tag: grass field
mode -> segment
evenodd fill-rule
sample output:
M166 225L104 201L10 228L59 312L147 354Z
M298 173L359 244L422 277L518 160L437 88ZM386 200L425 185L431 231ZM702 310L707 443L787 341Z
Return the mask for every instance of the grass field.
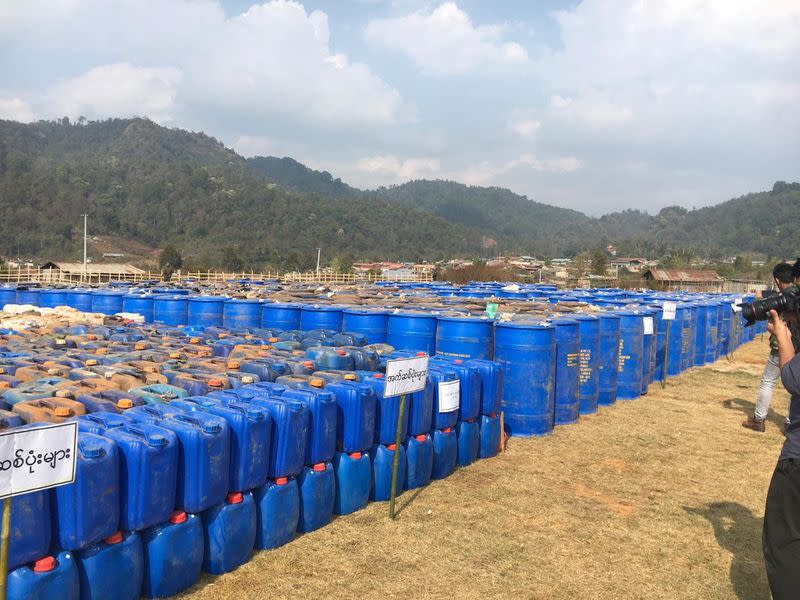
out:
M330 525L277 550L258 553L236 572L219 577L206 576L182 597L196 599L289 597L306 598L476 598L487 597L581 599L769 599L761 552L761 528L766 491L783 438L780 427L789 399L783 388L777 390L765 435L743 429L739 424L752 409L768 346L760 339L737 350L731 362L725 359L670 380L665 390L655 383L644 398L622 401L544 438L510 439L506 452L494 459L481 461L417 492L404 494L397 500L401 511L395 523L387 519L387 505L374 503L354 515L335 519Z

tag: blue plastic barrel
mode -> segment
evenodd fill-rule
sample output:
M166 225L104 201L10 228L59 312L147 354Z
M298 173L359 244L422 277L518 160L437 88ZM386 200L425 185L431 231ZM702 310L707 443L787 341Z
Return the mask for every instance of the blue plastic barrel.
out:
M12 600L79 600L79 579L74 556L70 551L59 552L56 556L41 556L33 565L22 566L8 574L7 585L7 599Z
M0 309L7 304L15 304L16 302L17 292L15 287L5 286L0 286Z
M106 290L95 290L92 295L92 312L108 315L112 315L123 311L123 299L125 292Z
M712 361L707 361L708 348L713 346L714 342L713 329L716 312L716 308L714 304L710 302L702 302L697 304L697 321L696 340L694 348L693 365L700 366Z
M378 444L370 450L373 474L370 501L389 501L391 496L391 485L395 452L397 447L393 444L386 445ZM400 493L405 487L407 465L405 448L402 444L399 448L397 484L396 490Z
M300 534L316 530L330 522L332 518L335 499L335 475L332 463L327 462L304 467L297 479L300 501L300 509L297 530Z
M343 309L341 307L329 305L316 305L309 304L302 305L300 315L300 329L306 331L310 330L325 329L337 332L342 330Z
M708 315L708 331L705 360L706 364L715 362L718 357L719 335L719 328L721 315L720 304L718 301L709 302Z
M581 347L579 322L572 319L557 319L550 322L556 329L555 337L556 347L555 382L553 387L554 403L554 425L562 425L577 422L579 413L579 393L580 353Z
M159 323L171 326L175 326L186 325L188 321L188 300L186 296L182 295L159 295L154 296L153 309L153 321Z
M225 297L215 296L193 296L188 299L187 323L189 326L204 327L219 327L223 325L223 309L225 301Z
M620 339L620 317L612 313L601 313L600 318L600 345L598 399L598 406L607 406L616 402L618 378Z
M492 359L492 343L493 321L485 317L465 317L439 316L436 334L436 353L459 358Z
M147 323L153 322L154 318L154 296L147 294L139 294L133 293L123 296L123 312L140 314Z
M642 383L641 390L641 394L646 394L649 386L654 381L655 372L657 336L655 331L656 325L656 319L660 314L659 310L648 308L643 308L639 310L643 316L643 324L649 323L649 325L644 326L643 337Z
M694 349L694 340L696 328L696 307L691 303L681 303L678 308L677 317L681 325L680 344L680 372L685 371L693 365Z
M428 484L431 478L433 463L433 443L430 435L426 433L409 437L404 444L406 453L406 489L415 489Z
M223 326L230 329L255 329L261 327L262 323L262 301L255 299L229 299L225 301L223 311Z
M382 343L386 343L387 339L388 313L384 311L368 309L347 309L343 311L342 331L355 333L359 333L365 336L368 344Z
M67 306L67 294L65 289L42 289L39 296L40 306L45 307L53 308L57 306Z
M503 367L503 397L502 404L505 415L505 427L510 434L520 436L541 435L553 431L553 402L552 389L555 373L555 327L548 325L530 322L497 323L495 334L494 357Z
M572 315L579 325L580 345L579 368L579 414L591 414L597 411L599 391L600 328L599 319L593 315Z
M39 306L40 304L40 290L37 288L18 288L16 294L16 304Z
M620 317L620 341L619 345L617 399L633 399L641 396L642 386L644 350L643 331L643 315L633 311L620 311L616 314Z
M437 319L435 315L415 312L398 312L389 314L387 329L387 343L399 350L422 352L432 355L436 352L436 341Z
M93 291L87 288L75 288L68 297L70 306L81 312L91 312L93 300Z
M333 464L336 477L336 492L334 506L334 514L341 515L349 514L362 508L368 503L372 481L372 468L370 456L365 452L343 453L337 452L334 457Z
M437 429L432 432L433 448L433 465L431 478L435 480L442 479L452 474L455 469L458 458L458 441L455 429L449 427L441 430Z
M51 543L51 517L50 490L33 492L15 497L11 501L11 527L9 535L10 539L8 565L9 570L15 569L24 564L29 563L45 555L49 550Z
M262 315L261 326L266 329L271 329L277 331L288 331L300 329L300 306L295 304L281 303L264 303L262 306Z
M254 490L254 494L257 508L257 527L255 547L259 549L271 549L276 548L289 542L295 537L299 520L300 505L298 482L293 478L280 477Z

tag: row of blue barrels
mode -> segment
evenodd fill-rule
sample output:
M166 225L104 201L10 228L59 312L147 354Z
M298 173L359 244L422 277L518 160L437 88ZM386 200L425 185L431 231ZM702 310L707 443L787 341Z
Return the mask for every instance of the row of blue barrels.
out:
M644 306L634 310L621 310L605 313L576 315L547 322L516 321L496 323L494 357L504 370L503 402L506 430L512 435L541 435L551 432L554 426L576 422L580 415L596 412L599 406L609 406L619 400L635 399L644 394L654 380L677 375L690 367L711 362L763 331L763 326L742 329L727 303L708 303L701 306L679 305L675 321L664 321L661 306Z

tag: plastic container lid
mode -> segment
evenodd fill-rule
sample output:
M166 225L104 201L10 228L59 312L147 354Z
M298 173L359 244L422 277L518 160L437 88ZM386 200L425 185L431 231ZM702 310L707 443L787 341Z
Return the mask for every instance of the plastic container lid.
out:
M97 458L103 455L103 451L102 447L98 446L90 445L86 445L81 448L82 453L85 458ZM55 413L58 413L59 408L57 408ZM61 408L63 410L69 410Z
M172 524L180 524L186 522L188 517L186 512L182 511L174 511L169 518L169 522Z
M452 429L451 427L446 427L441 430L443 434L444 433L450 433Z
M424 434L420 434L416 436L415 435L415 440L419 442L423 442L425 441L427 436Z
M385 375L382 373L375 373L373 376L373 378L377 379L381 379L384 378Z
M229 504L238 504L243 502L243 494L240 492L232 492L227 495L226 502Z
M392 451L396 450L396 444L389 444L385 446L388 450Z
M127 409L132 408L133 404L132 400L128 399L120 399L116 404L117 408L123 409Z
M342 356L346 356L347 354L346 350L338 349L335 351L337 355Z
M96 366L98 363L99 362L95 359L88 359L85 361L85 365L88 366Z
M71 412L69 408L59 406L55 408L54 412L55 416L62 417L66 417L71 416Z
M34 562L33 571L37 573L49 572L55 569L57 565L55 558L52 556L46 556L41 558Z
M288 482L288 477L279 477L274 480L275 484L280 486L282 485L286 485Z
M243 376L240 381L244 384L251 384L255 382L255 381L254 377L250 376Z
M356 381L357 379L356 375L351 373L349 373L344 375L343 379L347 381Z
M324 380L320 378L314 378L309 381L309 385L312 387L317 388L323 388L324 386Z
M104 542L109 545L114 545L123 542L123 535L121 531L118 531L110 536L104 539Z
M317 463L313 465L312 469L314 472L318 472L325 471L326 466L325 463Z
M361 459L362 455L362 453L360 452L352 452L354 453L349 453L348 456L352 459Z

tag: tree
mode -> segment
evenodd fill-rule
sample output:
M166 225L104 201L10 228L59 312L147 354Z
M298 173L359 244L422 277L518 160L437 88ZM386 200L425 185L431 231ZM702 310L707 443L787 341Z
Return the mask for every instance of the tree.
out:
M331 268L334 272L339 273L348 273L352 272L353 260L352 256L346 254L344 255L337 255L332 259L331 264Z
M578 278L583 277L589 268L592 263L592 255L588 251L584 251L575 256L572 264L576 275Z
M233 246L226 246L223 251L223 256L222 263L224 269L235 272L240 271L245 267L242 259L238 254Z
M163 249L159 256L159 267L161 270L165 281L169 281L174 271L182 268L183 260L177 248L172 244L167 244Z
M591 263L592 274L604 276L607 274L607 267L608 261L605 252L599 249L592 253Z

